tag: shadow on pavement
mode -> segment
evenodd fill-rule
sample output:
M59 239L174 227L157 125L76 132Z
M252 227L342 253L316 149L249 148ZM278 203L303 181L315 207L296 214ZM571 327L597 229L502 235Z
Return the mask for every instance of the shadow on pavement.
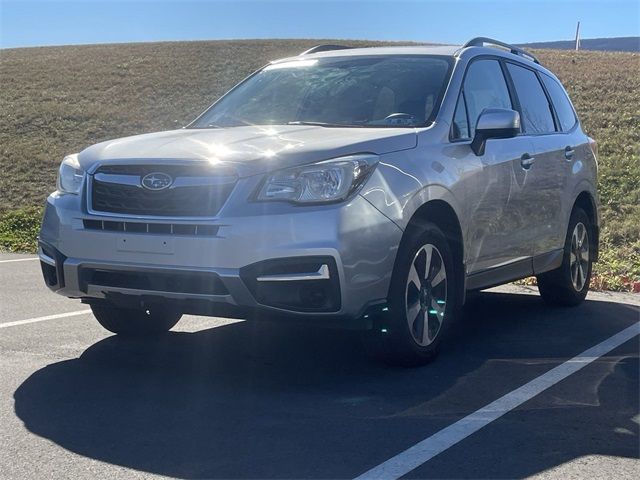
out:
M573 310L547 308L537 296L484 293L472 297L449 347L434 363L419 369L395 369L378 364L365 357L352 333L242 322L192 333L173 332L159 339L127 340L112 336L89 347L79 358L52 364L32 374L15 392L15 411L28 430L85 457L144 471L184 478L345 478L361 473L637 321L638 308L613 303L589 301ZM607 412L606 423L577 423L572 445L534 459L514 448L508 470L492 469L491 476L521 477L542 471L581 455L604 452L609 455L633 456L638 450L638 427L628 420L637 413L637 347L595 385L578 384L577 391L595 392L599 401L588 409ZM611 423L631 431L633 435L608 438L606 449L593 440ZM606 389L612 383L621 387L615 395ZM441 478L449 475L445 464L437 472ZM588 408L577 404L566 409ZM471 476L482 477L482 469ZM464 454L473 459L473 450ZM545 417L543 408L536 415Z

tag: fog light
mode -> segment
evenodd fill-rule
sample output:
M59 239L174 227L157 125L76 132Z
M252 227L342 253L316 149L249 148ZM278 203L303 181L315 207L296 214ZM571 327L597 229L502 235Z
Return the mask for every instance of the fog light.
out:
M321 307L325 305L327 301L327 294L324 288L320 287L305 287L303 285L300 289L300 299L303 304L307 304L313 307Z
M340 294L339 277L335 260L330 256L292 257L266 260L241 268L240 275L245 284L259 304L299 312L334 312L339 310L341 302Z

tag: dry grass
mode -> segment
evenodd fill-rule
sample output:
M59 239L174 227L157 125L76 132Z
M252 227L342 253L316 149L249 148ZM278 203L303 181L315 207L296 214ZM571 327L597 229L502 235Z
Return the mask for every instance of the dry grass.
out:
M0 50L0 165L0 212L25 206L42 204L46 195L54 186L57 167L64 154L78 151L94 143L122 136L180 127L186 124L233 85L271 59L297 54L319 42L313 41L228 41L54 47Z
M56 170L62 157L99 141L122 136L172 128L184 125L230 87L269 60L298 53L323 40L271 40L267 41L225 41L55 47L0 50L0 214L42 204L48 192L54 188ZM603 233L604 260L598 267L599 276L595 281L605 288L628 289L633 282L640 282L640 54L538 50L540 60L559 76L567 87L588 133L599 141L600 153L600 189L605 223ZM2 241L5 247L13 245L10 241ZM367 45L374 42L348 42Z
M556 73L563 82L577 110L586 132L598 141L599 153L599 189L602 205L603 225L601 249L603 258L596 268L595 285L603 289L631 290L640 288L640 54L625 53L557 51L542 51L536 51L542 63Z

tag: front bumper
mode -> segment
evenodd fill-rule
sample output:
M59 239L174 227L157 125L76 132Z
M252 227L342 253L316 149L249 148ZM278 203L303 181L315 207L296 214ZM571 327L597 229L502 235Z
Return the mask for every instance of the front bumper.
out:
M386 301L397 248L403 232L363 198L357 195L347 203L317 207L300 207L278 204L260 206L258 211L242 210L238 214L200 223L213 228L205 235L181 234L151 233L145 231L163 232L159 227L135 232L89 228L106 218L82 212L81 197L53 194L48 198L40 236L41 246L40 253L46 282L51 289L62 295L92 301L108 300L118 302L175 302L181 304L185 313L243 317L268 316L351 319L361 318L368 309ZM314 285L325 291L324 304L317 289L301 288L299 294L290 290L298 285ZM285 278L283 282L256 281L265 274ZM295 274L304 277L319 272L328 277L296 279ZM193 289L184 285L195 283L188 278L202 278ZM151 285L140 281L141 275L153 279ZM286 300L292 296L298 297L298 303ZM294 279L281 276L293 272ZM108 277L119 281L95 280Z

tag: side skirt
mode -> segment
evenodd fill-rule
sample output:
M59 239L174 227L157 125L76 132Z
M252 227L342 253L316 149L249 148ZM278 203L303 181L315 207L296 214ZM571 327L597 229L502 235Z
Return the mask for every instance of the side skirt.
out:
M561 266L563 258L563 249L559 249L549 252L524 259L515 261L509 264L473 273L467 276L466 281L466 290L477 290L484 289L500 285L524 278L553 270Z
M508 264L474 273L467 276L466 285L466 290L478 290L492 287L503 284L533 275L533 266L532 257L518 260Z

